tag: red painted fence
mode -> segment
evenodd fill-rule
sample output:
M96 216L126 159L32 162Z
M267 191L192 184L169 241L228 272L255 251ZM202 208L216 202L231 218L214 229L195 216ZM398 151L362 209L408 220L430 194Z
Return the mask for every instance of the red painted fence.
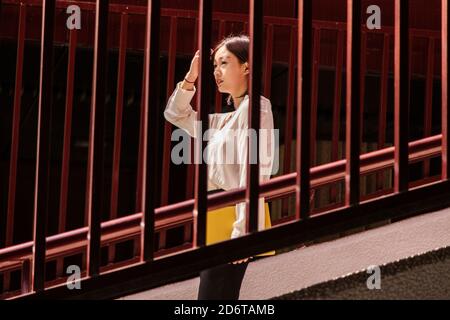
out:
M0 272L3 278L3 297L87 296L104 287L104 298L160 284L194 273L207 266L308 240L361 224L399 217L405 214L385 209L401 207L419 197L448 195L448 58L448 0L439 1L442 18L442 31L411 28L409 0L396 0L392 9L394 25L368 31L364 23L363 0L346 1L346 21L313 20L313 0L300 0L295 3L297 17L275 17L264 14L263 1L249 1L249 14L218 12L213 10L213 1L201 0L197 10L161 8L161 1L149 1L148 6L119 4L101 0L95 3L76 1L1 0L1 39L17 37L17 58L14 95L13 111L6 219L5 247L0 249ZM258 130L259 91L271 98L272 63L283 60L288 66L288 85L282 95L287 95L284 141L283 173L262 185L258 185L258 166L249 164L248 188L206 196L206 164L189 165L186 185L186 201L169 205L170 155L171 124L159 121L153 110L160 110L164 103L159 96L160 72L167 72L167 97L174 90L176 53L182 52L179 30L196 34L191 53L197 48L207 53L215 41L236 28L250 33L251 40L251 64L249 125ZM18 152L20 137L21 96L25 43L37 39L38 34L41 42L35 194L33 198L19 200L34 201L33 241L14 244L14 233ZM72 120L75 111L73 99L74 78L80 66L76 65L77 46L94 47L86 196L85 228L67 231L67 216ZM119 179L122 144L123 103L127 53L132 49L145 51L142 91L139 144L136 189L136 211L120 218L118 214ZM58 217L58 234L47 237L46 226L49 209L48 203L52 121L53 47L62 43L68 45L65 114ZM247 236L205 247L206 211L245 200L249 203ZM317 165L317 137L320 66L331 66L335 72L332 109L331 163ZM118 73L110 76L117 77L112 172L106 172L104 151L107 54L112 47L118 50ZM410 75L425 70L424 139L410 141ZM200 120L206 120L210 111L204 105L215 94L215 112L222 112L220 94L213 92L207 79L211 72L207 54L203 54L196 104ZM264 196L270 201L283 198L283 215L270 230L256 233L258 196ZM365 92L374 89L365 87L366 74L377 69L381 80L378 119L364 119ZM64 258L81 253L83 260L82 291L68 291L65 285ZM94 17L95 25L90 27L89 19L83 20L88 28L68 31L65 27L66 9L69 4L79 4L83 16ZM373 120L378 122L378 150L362 154L363 126ZM394 147L386 146L388 91L394 89ZM310 191L331 185L331 202L327 207L310 207ZM377 193L360 195L361 177L377 174ZM102 222L101 213L105 211L104 177L111 174L110 220ZM183 245L172 247L166 246L166 233L180 225L183 229ZM133 240L133 258L116 262L116 245ZM415 39L426 39L425 63L412 64ZM432 106L441 108L442 134L432 135ZM424 162L423 179L412 182L408 172L411 164ZM441 75L441 104L433 101L433 80ZM441 175L430 175L430 159L441 157ZM371 42L381 43L379 65L369 54ZM30 30L28 19L32 13L42 19L41 29ZM45 271L51 261L56 263L56 278L46 282ZM275 46L276 36L283 29L287 35L283 51ZM393 169L393 188L383 189L384 174ZM21 276L21 289L11 287L11 274L18 270ZM339 158L340 129L345 125L345 153ZM341 182L345 184L344 202L337 202L336 184ZM286 212L288 196L296 196L295 214ZM160 53L165 50L169 62L167 70L161 70ZM127 290L118 292L110 288L113 283L127 283ZM108 264L101 265L101 247L108 249ZM341 94L345 94L345 123L341 121ZM164 141L163 154L157 154L158 138ZM394 75L394 87L389 89L388 80L391 69ZM291 173L291 153L295 153L295 171ZM6 15L17 15L17 19L3 20ZM161 162L162 179L158 180L158 166ZM294 137L297 142L295 151L291 148ZM329 41L330 31L336 40ZM345 70L345 93L342 76ZM162 198L156 198L158 187Z

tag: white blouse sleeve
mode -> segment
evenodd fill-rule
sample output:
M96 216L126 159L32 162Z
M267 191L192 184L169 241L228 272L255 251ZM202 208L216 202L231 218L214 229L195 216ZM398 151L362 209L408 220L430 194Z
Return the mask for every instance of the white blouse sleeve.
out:
M192 90L186 90L181 87L182 81L177 83L176 88L168 100L164 113L165 119L174 125L186 131L191 137L196 138L196 127L197 119L197 111L194 111L190 103L196 92L195 85ZM222 114L218 113L209 114L209 128L214 128L215 124L222 118Z
M264 163L260 162L260 182L268 181L270 178L274 157L274 141L273 118L270 101L262 97L261 103L260 142L260 149L263 148L266 150L260 150L260 155L266 155ZM238 131L237 138L237 158L240 166L239 173L239 188L246 187L248 155L248 109L246 109L239 115L239 128L244 128ZM231 234L231 238L236 238L245 235L246 213L246 202L236 203L236 217ZM263 197L260 197L258 203L258 230L265 230L265 201ZM261 156L259 160L264 160Z

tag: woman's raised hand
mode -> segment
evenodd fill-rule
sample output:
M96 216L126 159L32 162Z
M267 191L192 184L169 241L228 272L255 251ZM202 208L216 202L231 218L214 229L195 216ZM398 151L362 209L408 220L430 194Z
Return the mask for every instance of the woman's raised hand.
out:
M199 66L200 54L200 50L197 50L193 58L192 57L190 68L187 74L186 75L186 79L191 82L195 82L197 80L199 72ZM212 48L211 50L211 54L213 52Z
M190 68L185 78L189 81L191 82L195 82L198 77L199 67L199 60L200 54L199 50L197 50L191 62Z

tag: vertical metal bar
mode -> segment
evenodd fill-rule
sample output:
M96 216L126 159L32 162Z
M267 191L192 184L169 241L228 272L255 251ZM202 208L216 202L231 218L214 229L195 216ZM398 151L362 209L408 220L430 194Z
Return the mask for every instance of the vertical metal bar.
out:
M141 250L140 245L141 240L140 237L135 238L133 240L133 257L138 258L140 258L140 254Z
M101 231L100 227L102 215L104 210L104 144L105 114L106 110L105 105L106 79L107 63L107 38L108 10L109 0L96 0L96 15L95 32L94 53L92 95L91 107L90 130L89 136L87 194L89 225L87 255L87 275L90 277L98 276L100 271L101 245Z
M167 230L163 229L165 230L160 230L159 234L158 249L159 250L164 249L166 246L166 240Z
M449 20L449 9L448 0L442 0L442 12L441 41L442 41L441 48L441 63L442 107L442 123L441 121L442 129L442 179L445 180L449 179L450 170L449 151L449 143L450 139L449 134L450 112L448 112L448 96L449 90L448 83L448 69L449 65L448 60L448 50Z
M140 117L140 121L139 128L140 126L139 141L138 159L137 172L137 183L135 209L136 212L143 212L143 195L145 188L144 186L145 182L145 178L143 165L145 161L146 157L145 149L146 147L145 139L147 130L146 116L144 102L144 89L146 85L144 78L142 81L141 108ZM144 74L143 78L146 76ZM145 60L144 63L145 66Z
M331 161L337 161L338 159L339 144L340 122L341 101L342 89L342 74L344 54L344 32L339 29L338 33L336 54L335 75L333 115L332 140ZM330 202L335 202L337 195L337 190L336 186L331 186L330 193Z
M195 144L191 143L189 147L190 155L189 153L189 158L191 162L191 163L187 164L186 173L186 199L190 199L192 198L194 193L195 173L195 166L192 162L193 156L195 152Z
M22 93L23 62L24 58L25 33L26 29L26 5L23 3L20 4L19 20L16 66L15 88L14 95L14 105L12 131L12 137L10 159L9 180L8 201L6 225L6 231L5 246L9 246L13 244L14 219L17 173L18 155L20 132L21 97Z
M255 0L250 0L250 16L249 21L250 33L249 63L250 61L249 94L249 98L248 119L249 123L248 128L255 131L255 135L252 134L248 135L248 153L246 195L246 232L254 232L258 230L259 175L259 146L260 112L260 105L261 99L260 94L262 91L261 79L262 73L262 56L258 53L262 52L263 38L263 1Z
M360 76L359 74L360 80L360 100L359 104L360 108L360 145L363 141L364 132L363 127L364 129L364 119L365 97L365 84L366 80L367 58L367 32L361 32L360 35L361 41L360 48L360 55L361 53L360 62Z
M192 224L190 223L186 223L184 226L184 243L192 242L191 241L192 234L191 230Z
M299 0L298 11L298 43L297 96L297 104L298 108L297 115L297 142L296 155L297 163L296 167L297 175L296 206L296 220L309 218L310 209L310 178L311 156L311 113L312 65L312 57L311 53L312 39L312 0Z
M135 211L138 212L143 212L143 195L145 188L144 186L145 182L144 170L143 165L145 161L145 149L146 144L144 144L147 129L146 118L144 103L144 93L145 81L143 78L142 83L141 105L140 106L141 110L140 114L139 135L139 145L138 156L137 175L136 188Z
M60 201L59 206L59 218L58 233L63 233L66 229L67 203L69 179L70 161L70 157L72 117L74 86L74 78L76 58L77 34L77 30L74 29L70 31L68 63L66 89L65 116L64 124L63 151L62 157ZM61 276L63 272L63 263L64 259L57 259L57 276Z
M360 102L361 94L359 81L361 76L360 74L361 68L361 0L347 0L347 55L346 66L347 70L346 103L346 158L345 191L345 206L351 206L359 204L360 186L360 178L359 173L360 167L359 163L360 151Z
M288 83L288 91L286 117L285 139L284 164L284 174L290 173L291 169L291 157L292 137L293 117L291 116L294 112L295 77L296 50L296 44L297 28L291 26L290 33L290 51L289 60ZM288 216L288 206L289 204L288 199L284 198L282 201L282 217Z
M389 63L390 41L390 37L388 33L384 33L383 51L382 64L381 85L379 117L378 144L377 149L379 150L385 147L386 134L386 119L388 99L388 85ZM382 189L384 182L384 172L377 172L377 189Z
M432 125L432 113L433 91L434 69L434 65L435 39L429 37L428 42L427 67L426 80L425 108L424 117L424 137L428 137L431 135ZM426 159L424 162L423 172L424 178L429 176L430 172L430 159Z
M267 27L266 32L267 32L266 39L265 56L264 71L264 96L268 98L270 98L271 94L271 84L272 68L273 50L273 46L274 28L273 24L269 24Z
M44 289L45 277L46 235L46 230L49 201L50 160L51 148L52 107L53 57L53 40L55 16L55 0L44 0L42 6L41 52L40 61L40 80L37 133L37 149L34 210L33 243L32 291L38 292Z
M21 281L21 293L24 294L29 292L30 290L30 280L31 280L30 276L31 270L30 265L30 261L29 259L25 259L23 262L22 266Z
M165 121L164 126L164 135L162 168L161 189L161 201L160 205L163 206L168 204L169 185L170 175L170 161L171 139L172 127L171 122ZM167 85L167 89L166 93L168 99L174 90L176 57L177 43L177 17L171 17L170 33L169 38L168 72Z
M111 206L110 219L113 219L117 217L118 196L119 186L120 162L121 140L122 127L123 105L124 86L126 67L127 34L128 30L128 14L124 12L121 15L120 37L119 50L119 62L118 66L117 89L115 123L114 138L113 161L112 181Z
M121 14L120 31L119 56L117 87L115 122L113 154L112 175L112 179L110 211L110 219L114 219L117 217L119 189L120 169L121 140L122 132L123 103L124 95L124 87L126 67L127 33L128 35L128 13L124 12ZM110 244L108 251L108 260L110 264L115 261L115 244Z
M311 143L311 149L310 153L311 157L312 165L316 164L317 134L317 132L318 94L319 74L320 56L321 29L314 29L313 55L312 85L312 99L311 122L311 137L310 135Z
M192 162L192 157L195 153L195 143L191 143L190 148L190 152L189 156L191 161L191 163L187 165L186 182L186 199L190 199L194 196L195 180L195 166ZM199 29L199 19L195 18L194 38L194 42L195 46L194 53L198 47ZM193 108L197 109L197 102L198 104L197 98L198 94L195 94L192 100L192 104ZM193 141L192 137L190 141Z
M409 34L408 30L409 22L409 0L395 0L395 35L394 66L395 72L394 71L395 104L394 129L395 151L394 174L394 192L398 193L403 192L408 190L408 149L409 127L409 76L410 72L409 67Z
M66 213L67 207L68 185L69 176L70 154L70 146L73 102L74 84L74 79L76 56L77 34L76 29L70 31L69 50L68 63L66 97L66 106L64 130L64 139L62 160L61 179L61 187L59 213L59 223L58 232L61 233L66 230Z
M146 171L145 192L145 204L143 210L143 215L141 225L142 230L141 235L141 261L149 262L153 260L154 256L155 210L157 203L156 187L158 171L158 135L160 122L159 81L159 53L160 22L161 4L160 0L153 0L148 3L147 14L146 37L146 53L145 75L146 79L145 94L145 105L147 118L147 122L149 126L146 137L147 143L145 170Z
M143 63L143 68L141 92L140 117L139 147L138 154L137 177L136 196L135 211L142 212L144 207L144 199L143 195L145 192L145 183L146 179L145 170L147 141L147 132L148 128L147 119L147 110L145 102L146 75L145 68L147 56L144 52ZM147 46L147 37L145 37L145 49ZM141 240L139 237L139 243Z
M222 110L222 94L218 91L220 90L216 90L215 105L215 111L216 113L220 113ZM220 20L219 25L219 27L218 38L220 42L224 37L225 33L225 22L224 20Z
M198 43L200 54L198 89L197 113L200 117L200 130L197 134L195 149L196 160L195 169L195 185L194 220L194 247L204 246L206 242L207 187L207 164L203 161L202 156L207 144L200 135L209 128L209 122L208 115L209 111L210 97L212 90L210 81L211 69L210 57L211 37L212 13L212 0L200 0L199 5L199 14Z

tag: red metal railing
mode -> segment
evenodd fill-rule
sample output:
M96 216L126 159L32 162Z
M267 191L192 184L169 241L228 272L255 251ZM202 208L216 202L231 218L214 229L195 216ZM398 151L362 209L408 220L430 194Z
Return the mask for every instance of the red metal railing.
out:
M76 2L84 10L96 11L94 61L85 216L87 228L66 231L66 220L71 127L76 52L80 31L69 31L69 45L64 142L62 161L58 235L46 237L45 228L48 210L50 137L51 119L52 55L55 12L75 2L30 0L19 4L18 42L8 200L6 247L0 250L0 270L4 275L4 297L31 294L43 297L58 293L72 295L64 286L63 257L81 253L87 267L82 284L83 294L113 281L132 281L147 275L165 275L165 282L176 278L178 266L183 265L183 274L187 275L204 267L287 245L292 245L330 231L334 228L348 228L355 224L351 218L377 219L394 217L395 213L379 215L379 208L401 205L417 196L448 192L448 114L447 110L448 62L448 1L442 0L442 37L434 31L408 30L408 1L395 0L395 27L369 31L383 36L379 120L378 151L360 154L362 135L368 29L361 29L361 5L361 0L347 0L348 23L312 21L312 0L299 0L298 11L299 19L263 17L262 2L250 0L250 18L244 15L212 13L212 1L200 0L199 13L160 8L160 1L150 1L148 7L118 5L100 0L96 4ZM202 55L197 102L197 110L202 120L207 120L209 110L203 107L213 93L206 77L211 73L207 53L211 45L211 23L219 21L218 37L225 35L225 19L247 23L251 39L250 62L251 67L249 125L256 129L259 125L259 91L270 97L274 42L274 27L282 25L290 27L289 76L287 114L292 114L297 104L296 168L291 174L290 169L293 117L286 117L284 174L258 186L258 165L249 165L248 188L206 196L206 164L190 166L187 180L187 199L194 199L168 206L170 142L171 126L164 122L164 150L162 156L161 207L157 209L156 180L159 157L156 146L160 123L152 110L159 110L159 28L162 16L170 16L167 95L174 89L178 22L181 17L194 18L198 31L196 35ZM42 6L40 91L33 241L12 246L19 132L20 107L27 6ZM136 213L122 218L117 217L124 79L128 28L131 15L146 15L145 54L138 162ZM112 13L120 14L119 58L113 159L110 221L102 223L104 167L105 85L106 56L108 48L108 16ZM331 163L318 166L316 156L319 67L322 30L335 30L337 35L335 67ZM407 31L413 36L429 38L426 80L425 139L409 142L408 119L411 40ZM206 211L239 202L247 200L247 236L205 247ZM276 221L270 230L256 233L256 200L263 195L269 200L284 199L293 194L297 198L295 214ZM440 39L442 51L442 135L431 136L432 95L435 43ZM385 148L390 38L395 38L395 127L395 147ZM345 180L345 201L312 211L309 200L311 189L333 184ZM346 48L346 132L345 159L338 160L339 127L344 47ZM164 250L165 231L177 226L184 227L184 245ZM128 240L134 241L135 256L128 261L115 263L115 244ZM376 194L360 196L360 177L376 172L379 190ZM408 168L412 162L425 162L423 181L409 183ZM442 177L429 176L429 159L442 156ZM394 167L394 189L381 189L384 170ZM21 269L22 286L19 292L10 290L10 272ZM45 264L54 259L57 263L57 279L45 282ZM109 266L100 267L101 247L108 247ZM130 290L159 283L152 279L130 286ZM160 235L158 248L163 250L154 251L153 240L156 233ZM221 111L220 96L216 93L216 113ZM298 60L297 79L301 79L294 88L295 65ZM265 47L265 59L256 53ZM17 1L5 0L7 5L18 5ZM336 198L337 189L331 188L332 198ZM287 201L282 206L287 213ZM297 90L297 103L293 99Z

